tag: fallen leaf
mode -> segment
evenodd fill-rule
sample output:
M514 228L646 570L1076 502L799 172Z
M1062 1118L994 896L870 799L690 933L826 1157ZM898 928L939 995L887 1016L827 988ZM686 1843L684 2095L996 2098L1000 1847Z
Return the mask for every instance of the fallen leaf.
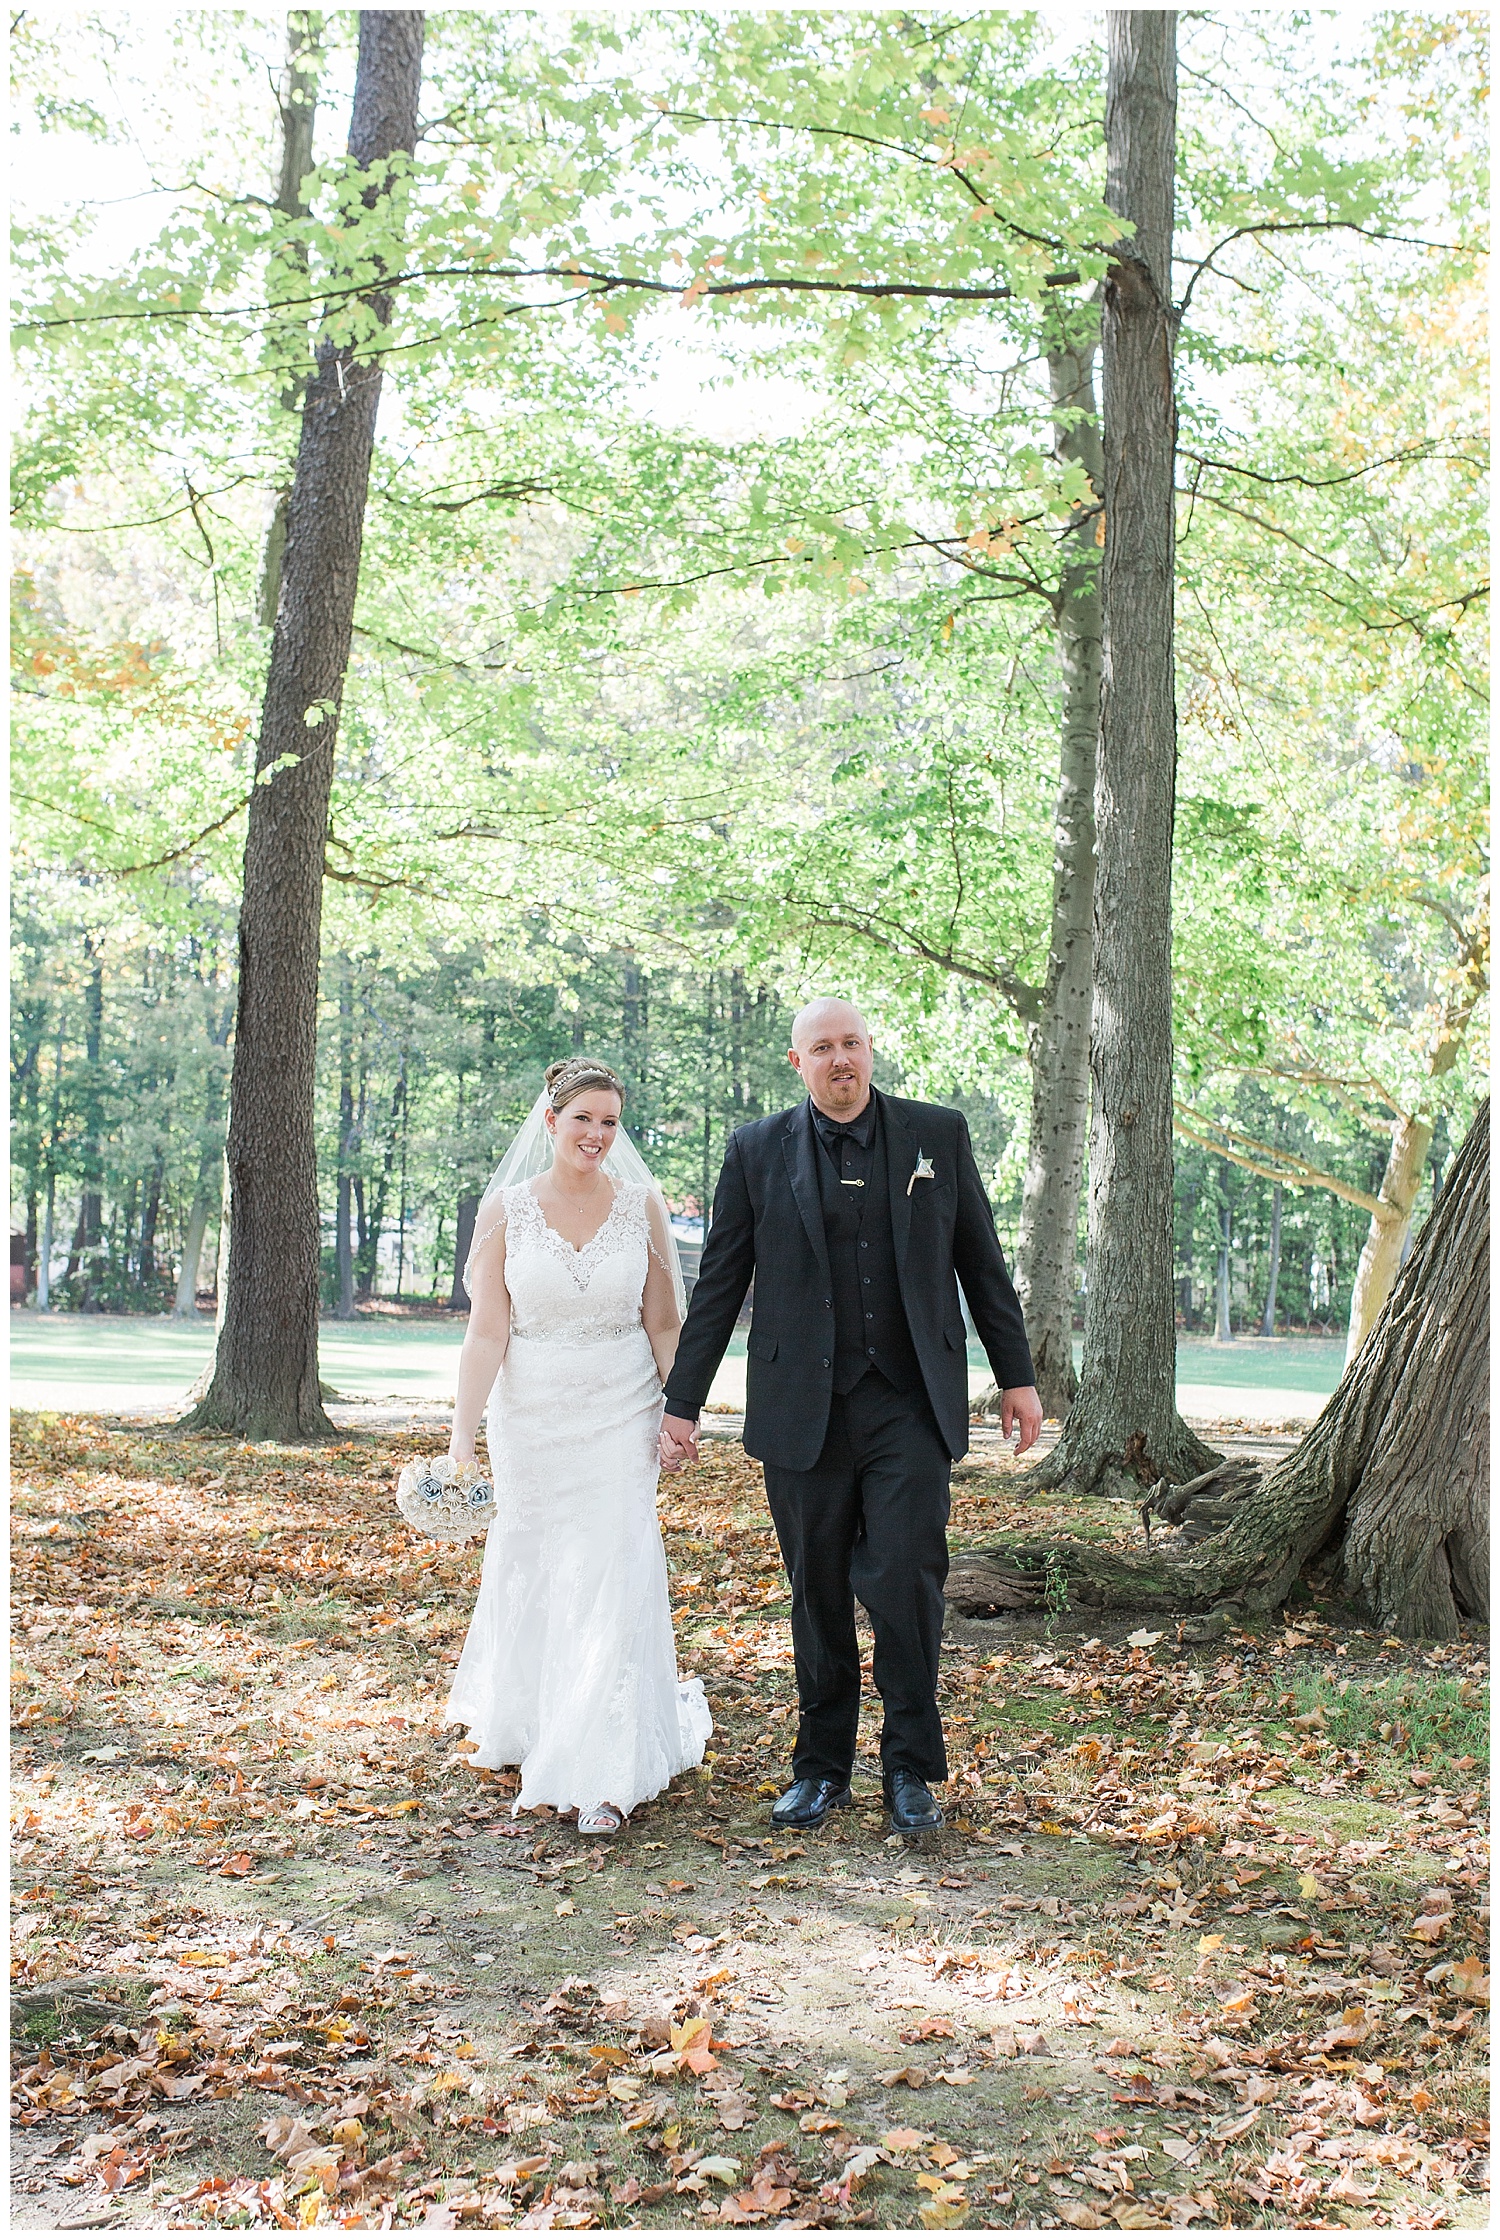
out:
M1485 2005L1490 2003L1490 1982L1484 1961L1476 1955L1470 1955L1452 1964L1450 1979L1461 1998Z

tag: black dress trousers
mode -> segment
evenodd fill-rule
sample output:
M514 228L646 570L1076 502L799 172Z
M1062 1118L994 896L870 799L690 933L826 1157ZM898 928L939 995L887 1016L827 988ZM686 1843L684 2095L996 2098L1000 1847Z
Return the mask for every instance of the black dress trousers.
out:
M814 1466L804 1471L765 1465L766 1493L792 1589L792 1626L800 1716L793 1777L845 1781L854 1765L861 1683L855 1612L855 1597L869 1613L874 1635L873 1679L885 1711L880 1752L885 1778L900 1766L931 1782L947 1778L947 1764L936 1695L948 1560L946 1533L950 1502L950 1455L923 1391L899 1392L874 1369L845 1394L833 1396L825 1445Z

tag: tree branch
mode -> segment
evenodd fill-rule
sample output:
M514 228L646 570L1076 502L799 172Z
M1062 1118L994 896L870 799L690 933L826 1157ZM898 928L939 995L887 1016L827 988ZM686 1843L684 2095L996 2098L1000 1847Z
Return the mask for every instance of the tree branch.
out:
M1321 1187L1384 1221L1394 1217L1394 1209L1368 1193L1319 1168L1282 1147L1267 1145L1221 1122L1215 1122L1174 1100L1174 1131L1183 1138L1269 1180L1292 1188Z

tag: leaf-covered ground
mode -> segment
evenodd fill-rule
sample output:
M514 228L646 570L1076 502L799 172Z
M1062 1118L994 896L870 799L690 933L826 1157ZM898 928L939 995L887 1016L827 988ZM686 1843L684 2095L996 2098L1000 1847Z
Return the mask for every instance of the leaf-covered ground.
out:
M475 1775L440 1718L480 1559L417 1541L393 1511L395 1472L432 1434L364 1433L313 1454L23 1416L14 1443L13 2221L17 2226L860 2227L1483 2226L1487 1981L1484 1656L1476 1643L1425 1652L1305 1614L1257 1635L1079 1623L1076 1614L950 1627L943 1674L953 1825L920 1851L885 1836L874 1756L861 1756L855 1809L804 1842L771 1839L766 1802L787 1772L793 1701L785 1595L754 1466L728 1441L662 1493L681 1662L704 1677L717 1721L711 1764L641 1811L614 1846L586 1845L548 1813L511 1821L512 1778ZM954 1546L1021 1530L1131 1531L1128 1510L1022 1502L992 1436L955 1485Z

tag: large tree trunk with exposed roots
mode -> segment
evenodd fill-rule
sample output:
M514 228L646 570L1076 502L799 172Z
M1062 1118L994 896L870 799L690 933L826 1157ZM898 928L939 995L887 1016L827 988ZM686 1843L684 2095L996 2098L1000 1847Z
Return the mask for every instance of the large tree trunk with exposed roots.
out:
M314 1092L322 880L334 750L349 654L381 375L379 358L324 338L304 406L247 833L239 942L239 983L227 1148L231 1217L228 1286L211 1382L186 1425L256 1439L294 1440L337 1436L321 1404L317 1357L321 1227L314 1140ZM372 174L363 200L377 214L400 189L390 158L414 150L425 19L420 12L364 10L348 150L354 163ZM366 299L376 333L388 322L391 302L376 285Z
M1452 1638L1463 1622L1484 1619L1488 1600L1488 1440L1489 1106L1485 1102L1371 1336L1299 1449L1263 1481L1243 1464L1207 1473L1186 1487L1158 1486L1149 1507L1177 1527L1177 1538L1149 1553L1103 1551L1065 1542L960 1559L948 1597L967 1614L1040 1604L1049 1574L1086 1606L1205 1611L1221 1604L1249 1612L1274 1611L1300 1576L1344 1598L1384 1629L1408 1637Z

